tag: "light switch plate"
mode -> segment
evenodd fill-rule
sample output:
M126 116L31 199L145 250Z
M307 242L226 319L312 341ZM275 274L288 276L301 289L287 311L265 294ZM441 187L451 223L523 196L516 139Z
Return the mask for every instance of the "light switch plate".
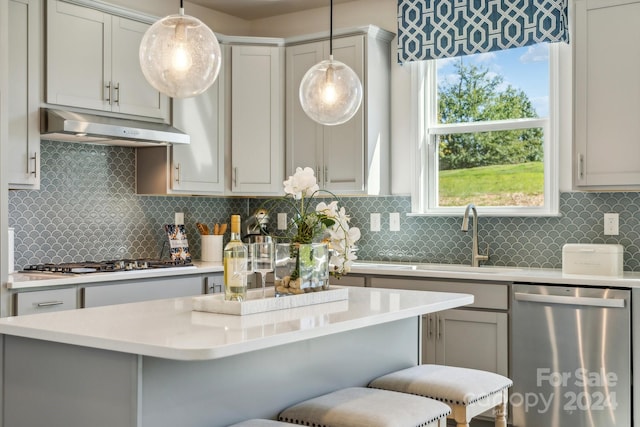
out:
M277 229L280 230L286 230L287 228L287 213L278 213L277 216Z
M381 214L379 213L371 213L370 216L370 231L374 232L378 232L381 231Z
M389 214L389 230L392 231L400 231L400 214L396 212Z
M604 213L604 235L619 235L619 213Z
M175 225L179 225L184 224L184 213L182 212L176 212L175 215L174 221Z

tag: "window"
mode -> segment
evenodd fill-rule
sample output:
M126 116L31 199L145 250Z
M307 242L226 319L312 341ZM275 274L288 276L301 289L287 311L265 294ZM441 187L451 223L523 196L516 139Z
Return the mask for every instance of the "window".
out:
M558 208L558 190L556 126L556 91L558 68L558 44L543 43L526 47L451 58L412 63L414 104L413 111L417 112L415 131L416 137L416 182L412 198L414 212L437 215L459 214L462 207L471 202L481 209L483 215L525 216L556 215Z

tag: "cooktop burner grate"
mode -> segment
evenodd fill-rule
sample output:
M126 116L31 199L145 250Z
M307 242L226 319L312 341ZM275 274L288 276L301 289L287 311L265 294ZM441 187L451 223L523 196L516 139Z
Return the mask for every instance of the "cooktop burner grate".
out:
M67 263L52 263L34 264L26 266L21 272L27 273L40 272L83 274L98 272L112 272L141 270L163 268L184 267L193 266L191 262L180 260L139 259L123 259L121 260L113 260L96 262L90 261Z

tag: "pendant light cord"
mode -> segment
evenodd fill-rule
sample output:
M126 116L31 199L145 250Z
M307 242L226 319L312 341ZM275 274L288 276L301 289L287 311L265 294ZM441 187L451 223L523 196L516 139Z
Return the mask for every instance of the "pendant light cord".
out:
M333 0L330 0L330 56L332 56L333 52L333 46L332 42L333 36Z

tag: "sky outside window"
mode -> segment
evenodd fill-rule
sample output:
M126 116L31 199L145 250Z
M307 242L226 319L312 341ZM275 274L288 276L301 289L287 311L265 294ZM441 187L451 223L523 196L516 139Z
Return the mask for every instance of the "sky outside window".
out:
M450 83L457 81L458 76L454 67L454 62L462 60L465 64L472 64L484 69L488 69L490 74L502 75L504 79L503 84L505 88L509 85L526 93L534 107L538 117L548 117L549 113L549 51L548 44L540 44L525 47L445 59L437 60L438 72L438 86L445 82Z

